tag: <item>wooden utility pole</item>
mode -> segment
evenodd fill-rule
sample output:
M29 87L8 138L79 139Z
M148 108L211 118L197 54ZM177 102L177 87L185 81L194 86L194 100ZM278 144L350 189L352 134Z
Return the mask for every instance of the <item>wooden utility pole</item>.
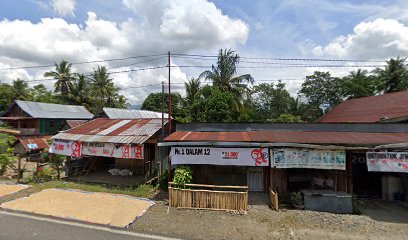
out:
M22 177L21 174L22 170L21 172L21 156L19 153L18 158L18 170L17 179L17 183L20 183L20 178Z
M165 99L165 95L164 97L165 93L165 83L166 82L162 81L162 103L161 107L162 117L161 129L162 127L161 134L161 140L165 139L164 138L165 133L164 126L164 111Z
M172 116L171 118L172 112L172 105L171 88L171 66L170 51L168 51L168 116L169 114L168 118L169 130L169 136L172 132Z

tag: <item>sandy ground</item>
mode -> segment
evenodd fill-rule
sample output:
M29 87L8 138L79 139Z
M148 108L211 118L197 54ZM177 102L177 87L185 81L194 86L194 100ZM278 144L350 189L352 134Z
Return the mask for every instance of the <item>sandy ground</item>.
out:
M0 197L3 197L20 191L30 187L30 186L18 184L5 184L1 183L0 186Z
M157 205L153 206L141 219L131 225L132 230L140 232L160 234L188 239L318 239L408 239L408 209L403 209L398 213L387 211L387 209L380 210L380 216L387 212L389 216L378 221L367 215L349 215L297 210L284 210L277 212L270 209L267 205L266 195L261 194L257 196L251 196L248 214L244 215L214 211L192 210L180 210L168 207L165 200L166 195L157 196ZM385 218L391 218L396 220L387 222ZM392 214L396 214L401 217L392 218Z
M104 193L97 193L85 192L77 190L63 189L47 189L32 195L1 204L0 207L5 209L21 211L50 216L78 220L98 224L102 224L117 227L124 227L128 225L145 212L150 207L155 203L149 200L138 199L128 196Z

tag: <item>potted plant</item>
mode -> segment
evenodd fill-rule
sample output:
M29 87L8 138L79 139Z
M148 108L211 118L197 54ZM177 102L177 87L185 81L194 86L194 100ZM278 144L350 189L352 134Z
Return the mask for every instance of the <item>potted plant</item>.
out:
M303 209L304 207L304 201L303 196L301 192L292 192L290 195L290 202L294 208L299 209Z

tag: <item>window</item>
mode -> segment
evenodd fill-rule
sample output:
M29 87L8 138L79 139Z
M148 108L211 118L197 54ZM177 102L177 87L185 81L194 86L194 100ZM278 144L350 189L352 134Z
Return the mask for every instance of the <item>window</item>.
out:
M55 121L54 120L50 120L49 123L49 127L51 128L55 128Z

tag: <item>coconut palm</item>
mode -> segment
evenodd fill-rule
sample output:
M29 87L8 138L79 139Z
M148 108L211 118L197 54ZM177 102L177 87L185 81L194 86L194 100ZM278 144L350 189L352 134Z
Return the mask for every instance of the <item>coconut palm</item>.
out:
M94 72L92 78L93 90L97 99L101 100L99 104L101 108L105 106L107 102L110 106L113 101L112 100L117 93L119 89L118 88L114 86L113 79L111 78L110 77L106 67L104 66L98 66L98 68L94 70Z
M18 78L19 79L13 80L11 87L11 93L14 99L21 100L29 100L30 96L30 90L28 84L24 81Z
M190 106L194 103L198 96L201 88L200 81L200 79L191 78L188 82L185 82L186 96L186 103Z
M71 68L72 64L64 60L62 60L59 64L55 63L55 71L46 72L44 75L46 77L52 77L58 81L54 84L56 94L57 93L61 93L63 97L63 98L67 99L68 97L69 92L71 91L73 87L74 75L71 71Z
M218 87L221 91L225 92L227 91L231 92L235 95L237 104L240 105L244 97L245 88L248 83L253 84L254 80L250 74L246 74L238 76L236 76L237 70L237 66L239 63L240 57L233 50L229 49L220 49L218 55L217 63L216 66L212 65L212 71L208 70L201 73L199 77L213 82L213 86Z
M383 92L386 93L394 92L408 89L408 71L405 62L406 58L399 58L394 59L390 59L384 69L378 68L373 71L378 78L382 82L380 87Z

